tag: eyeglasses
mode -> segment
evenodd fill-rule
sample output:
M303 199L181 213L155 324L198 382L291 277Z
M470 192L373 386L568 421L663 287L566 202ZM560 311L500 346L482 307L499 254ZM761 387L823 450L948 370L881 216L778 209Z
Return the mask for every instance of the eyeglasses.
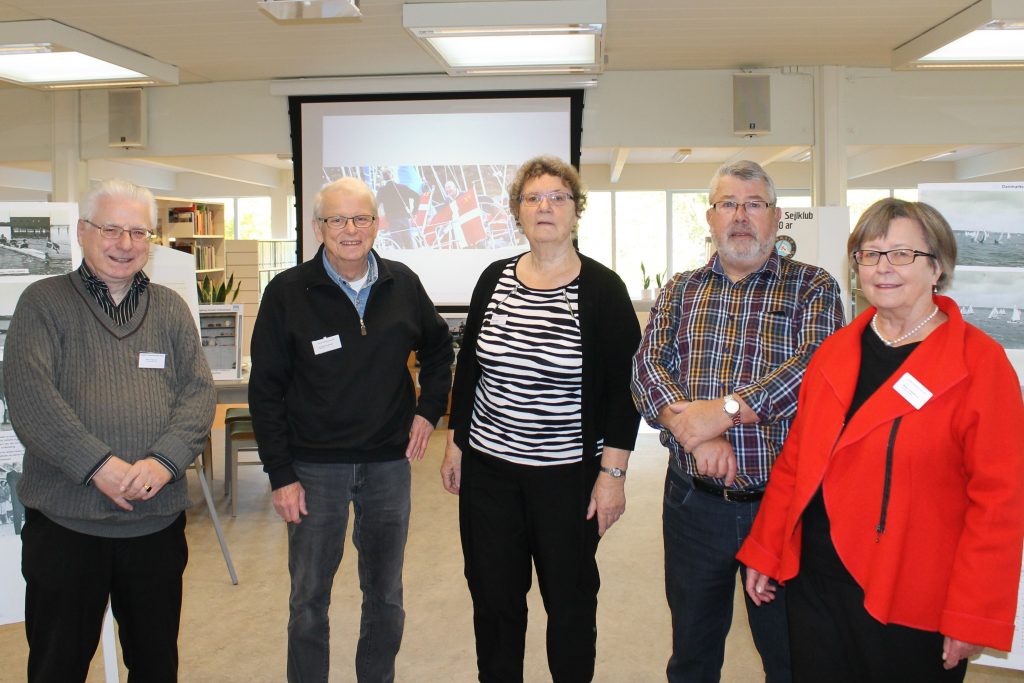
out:
M83 222L99 230L103 237L110 240L116 240L120 239L123 233L128 233L132 241L142 241L148 239L154 234L152 230L139 226L121 226L113 224L107 224L99 225L87 219L82 218Z
M761 215L770 207L774 207L774 204L763 200L752 200L743 202L739 202L732 200L724 200L710 204L719 214L724 215L735 213L742 206L748 215Z
M338 215L318 218L320 222L332 229L339 230L343 229L350 220L356 228L363 229L371 227L376 220L376 216L370 215L360 215L349 217Z
M878 264L883 254L890 264L895 266L907 265L915 261L918 256L937 258L934 254L911 249L896 249L887 251L867 250L857 250L853 252L852 256L859 265L873 266Z
M531 207L535 207L540 205L545 198L553 206L562 206L574 199L574 195L570 193L562 191L554 191L546 193L531 193L519 196L520 202L525 205Z

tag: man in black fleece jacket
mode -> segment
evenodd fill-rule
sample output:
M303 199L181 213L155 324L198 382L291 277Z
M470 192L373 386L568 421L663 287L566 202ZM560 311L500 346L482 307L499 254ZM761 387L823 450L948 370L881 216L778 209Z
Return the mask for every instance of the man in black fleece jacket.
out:
M359 554L359 578L363 594L361 628L356 655L356 672L359 683L386 683L394 680L394 664L403 632L402 570L410 509L410 462L423 457L430 434L446 408L453 357L451 335L416 275L404 264L382 259L371 250L377 231L377 202L370 188L355 178L342 178L323 187L314 200L313 229L322 246L314 258L277 276L266 289L253 334L249 402L260 456L271 482L275 509L288 524L291 585L287 670L289 682L328 680L329 665L328 609L334 576L342 558L350 504L355 507L353 542ZM413 350L419 359L421 392L418 402L407 362Z

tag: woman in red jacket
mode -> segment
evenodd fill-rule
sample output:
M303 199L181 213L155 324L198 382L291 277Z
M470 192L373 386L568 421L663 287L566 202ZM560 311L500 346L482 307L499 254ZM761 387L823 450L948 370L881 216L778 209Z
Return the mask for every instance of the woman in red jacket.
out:
M753 529L737 557L747 566L746 591L756 605L773 599L774 580L786 583L795 681L963 681L967 660L985 646L1010 649L1024 536L1024 408L1018 379L1000 344L964 321L954 300L935 294L949 285L956 258L956 239L944 218L929 205L886 198L864 212L847 243L862 290L872 307L823 343L810 362L800 392L798 415L772 475Z

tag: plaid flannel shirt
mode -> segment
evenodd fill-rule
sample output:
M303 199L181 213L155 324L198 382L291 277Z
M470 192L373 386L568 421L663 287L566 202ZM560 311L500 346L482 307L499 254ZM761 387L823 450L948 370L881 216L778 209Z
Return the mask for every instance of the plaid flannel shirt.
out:
M726 277L715 254L706 266L673 276L654 306L639 350L634 357L632 391L638 409L650 426L661 430L661 441L672 453L673 465L691 476L698 476L694 460L658 422L658 412L673 402L718 399L730 393L740 396L759 417L761 422L732 428L725 433L735 452L738 471L735 488L763 488L795 414L799 387L810 357L825 338L844 324L840 291L835 280L823 269L780 257L774 251L761 269L734 283Z

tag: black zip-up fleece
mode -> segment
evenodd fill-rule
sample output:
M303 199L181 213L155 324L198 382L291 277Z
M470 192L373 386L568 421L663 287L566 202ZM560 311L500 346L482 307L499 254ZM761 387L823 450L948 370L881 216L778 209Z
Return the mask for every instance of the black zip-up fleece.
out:
M315 257L274 277L264 292L251 343L252 367L249 383L249 404L261 459L274 490L298 481L291 464L293 460L323 463L359 463L395 460L404 457L413 416L418 413L434 425L445 412L454 357L449 327L439 315L415 273L402 263L383 259L374 252L378 267L378 279L372 286L364 313L365 335L361 333L359 315L353 303L329 277L322 263L322 245ZM419 378L421 393L418 404L407 364L410 351L416 351L421 368ZM320 339L328 350L316 353L313 343Z

